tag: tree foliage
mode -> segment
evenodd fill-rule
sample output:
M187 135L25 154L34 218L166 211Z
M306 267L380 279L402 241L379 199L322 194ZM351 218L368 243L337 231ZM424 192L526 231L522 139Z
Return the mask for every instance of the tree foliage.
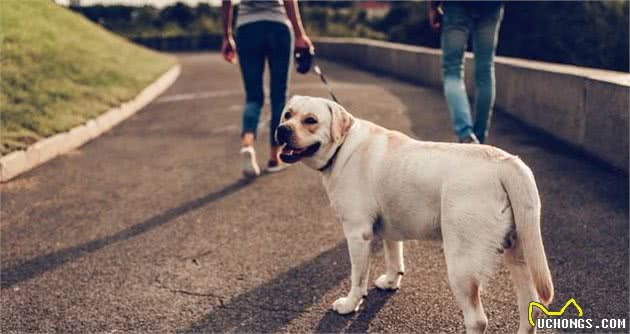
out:
M629 38L628 1L506 1L503 20L500 29L497 53L499 55L583 66L609 69L628 72L629 68L628 60ZM395 2L387 16L373 26L376 30L385 34L389 41L433 47L440 47L440 34L430 30L427 16L428 2Z
M500 30L497 54L507 56L623 71L629 71L628 57L629 39L628 1L505 1L504 17ZM372 38L436 48L440 46L440 34L430 29L428 23L428 1L392 1L389 12L382 18L370 18L355 1L302 1L300 5L303 20L309 34L316 36L336 36ZM103 6L78 7L74 9L109 29L129 37L193 35L208 33L221 33L220 8L201 4L192 8L181 2L159 10L153 7Z

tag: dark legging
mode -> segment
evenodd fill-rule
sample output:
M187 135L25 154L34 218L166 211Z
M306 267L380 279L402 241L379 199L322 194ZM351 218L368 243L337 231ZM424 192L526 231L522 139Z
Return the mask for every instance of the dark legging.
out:
M286 101L287 87L293 50L293 35L291 30L286 24L270 21L259 21L240 26L236 33L236 42L240 65L246 96L246 100L243 115L243 124L242 133L251 133L256 134L261 110L264 103L263 76L265 60L269 62L270 78L270 92L271 108L270 137L271 145L276 146L274 134Z

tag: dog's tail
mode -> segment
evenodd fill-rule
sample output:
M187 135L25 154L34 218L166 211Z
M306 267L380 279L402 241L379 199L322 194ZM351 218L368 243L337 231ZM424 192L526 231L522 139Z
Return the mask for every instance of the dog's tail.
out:
M501 174L501 182L507 193L512 207L516 227L517 243L521 242L524 258L532 276L534 285L541 302L546 305L550 304L553 298L554 290L552 280L545 253L540 228L541 207L539 194L532 171L519 159L515 157L506 161Z

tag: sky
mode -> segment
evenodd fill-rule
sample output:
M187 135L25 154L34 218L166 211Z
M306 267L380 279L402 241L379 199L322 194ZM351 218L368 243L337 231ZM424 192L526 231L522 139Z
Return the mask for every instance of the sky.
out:
M159 8L173 4L179 1L185 3L189 5L194 6L198 3L207 3L211 5L219 5L222 0L80 0L81 5L89 5L100 4L107 5L116 4L133 5L135 6L152 5ZM65 5L69 4L70 0L55 0L58 4Z

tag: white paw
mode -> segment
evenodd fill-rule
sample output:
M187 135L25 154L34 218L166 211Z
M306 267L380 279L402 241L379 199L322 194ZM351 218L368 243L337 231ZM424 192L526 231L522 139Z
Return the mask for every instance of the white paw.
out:
M348 314L357 311L362 302L362 298L356 299L345 297L343 297L338 299L333 303L332 308L335 311L340 314Z
M392 277L385 274L377 278L374 283L376 287L382 290L396 290L400 288L401 275L396 275L395 278L390 278Z

